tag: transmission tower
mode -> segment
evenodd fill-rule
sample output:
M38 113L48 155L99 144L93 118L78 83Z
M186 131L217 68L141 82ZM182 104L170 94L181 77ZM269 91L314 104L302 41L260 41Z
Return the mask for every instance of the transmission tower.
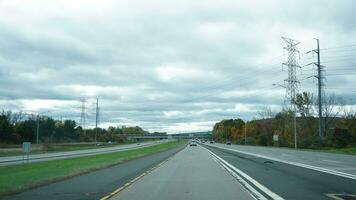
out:
M283 37L282 38L286 44L287 45L283 48L288 52L288 59L286 63L283 63L283 65L287 66L288 70L288 77L285 81L286 95L286 100L290 101L291 110L293 111L293 118L294 140L294 147L296 150L297 146L297 140L296 119L296 107L294 101L299 88L299 82L296 75L297 68L301 68L298 64L296 59L296 55L299 51L298 52L297 46L300 42L289 38Z
M86 108L85 106L86 100L87 99L83 98L79 101L81 101L81 114L80 123L82 128L85 134L86 130L85 132L86 124Z

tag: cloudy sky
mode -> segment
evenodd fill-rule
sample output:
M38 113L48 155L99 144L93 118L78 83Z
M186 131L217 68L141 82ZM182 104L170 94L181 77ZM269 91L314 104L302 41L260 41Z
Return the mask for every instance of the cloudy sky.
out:
M282 84L287 75L280 64L286 60L282 36L290 37L301 42L298 46L301 53L299 64L304 65L315 61L315 56L302 54L315 48L315 38L320 38L322 63L326 66L327 86L326 90L348 99L349 104L354 104L353 98L356 97L356 11L356 1L333 0L329 1L293 1L185 0L170 1L164 0L119 0L115 1L97 0L56 1L8 0L0 0L0 109L20 110L31 113L45 112L57 119L80 119L81 107L80 99L85 98L88 126L92 126L95 119L94 99L99 98L101 127L106 127L110 125L138 125L150 131L166 131L170 133L211 130L214 123L223 119L239 117L248 120L258 116L258 112L266 107L276 110L281 108L285 92L283 88L273 87L273 83ZM301 81L301 90L316 92L315 80L305 78L315 74L314 67L310 66L298 71L298 77Z

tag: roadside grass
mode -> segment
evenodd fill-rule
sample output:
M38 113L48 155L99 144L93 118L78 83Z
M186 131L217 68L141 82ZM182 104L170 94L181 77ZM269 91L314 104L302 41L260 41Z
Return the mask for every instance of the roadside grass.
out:
M334 153L343 154L356 155L356 147L347 147L343 148L339 148L323 149L318 151L321 151L325 152Z
M155 153L161 152L184 144L184 141L173 141L148 147L120 152L90 156L76 158L57 160L47 161L25 164L5 166L0 166L0 196L17 192L23 190L46 184L85 173L107 167L133 159Z

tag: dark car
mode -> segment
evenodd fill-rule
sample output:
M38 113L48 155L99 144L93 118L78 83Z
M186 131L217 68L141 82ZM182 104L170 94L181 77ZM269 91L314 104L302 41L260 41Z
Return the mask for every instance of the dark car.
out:
M213 144L214 142L215 141L210 141L210 144Z
M227 145L231 145L231 141L227 141L226 144Z

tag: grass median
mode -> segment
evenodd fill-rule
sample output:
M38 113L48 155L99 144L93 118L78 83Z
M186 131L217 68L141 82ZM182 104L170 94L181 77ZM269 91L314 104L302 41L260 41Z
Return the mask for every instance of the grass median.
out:
M46 161L26 164L5 166L0 167L0 196L42 185L74 176L98 169L110 166L136 158L159 152L165 151L184 144L184 141L174 141L160 144L154 146L120 152L75 158L58 160Z

